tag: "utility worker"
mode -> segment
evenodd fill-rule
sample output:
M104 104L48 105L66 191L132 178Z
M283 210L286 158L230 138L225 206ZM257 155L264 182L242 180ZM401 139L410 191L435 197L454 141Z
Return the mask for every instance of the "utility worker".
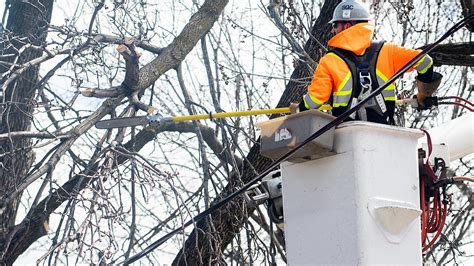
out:
M328 45L333 48L326 55L322 57L316 69L311 83L308 87L308 91L298 106L299 111L318 108L325 103L332 104L332 114L337 117L363 99L374 90L383 84L413 58L420 53L420 50L408 49L393 43L372 42L374 26L368 23L373 20L365 6L355 0L342 2L335 8L332 20L332 32L336 35L328 41ZM356 112L351 115L351 119L368 121L386 124L394 124L394 115L396 96L394 84L390 84L383 92L370 100ZM423 106L425 97L431 95L439 85L442 75L433 71L433 62L431 56L425 55L409 71L415 69L418 73L417 79L418 93L417 98L419 105Z

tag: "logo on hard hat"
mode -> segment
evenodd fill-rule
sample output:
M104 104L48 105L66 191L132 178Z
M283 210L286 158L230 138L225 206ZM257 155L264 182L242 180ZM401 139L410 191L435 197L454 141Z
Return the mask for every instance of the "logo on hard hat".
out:
M342 10L353 10L354 6L352 5L343 5L342 8Z
M354 6L352 5L343 5L342 8L342 18L346 19L350 19L351 17L351 12L354 8Z

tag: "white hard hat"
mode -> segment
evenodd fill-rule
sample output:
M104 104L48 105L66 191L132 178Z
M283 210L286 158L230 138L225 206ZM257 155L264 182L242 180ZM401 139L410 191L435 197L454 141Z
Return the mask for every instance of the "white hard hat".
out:
M371 21L373 20L369 12L367 7L363 4L357 1L353 0L343 1L337 5L333 13L333 19L328 23L332 23L338 21Z

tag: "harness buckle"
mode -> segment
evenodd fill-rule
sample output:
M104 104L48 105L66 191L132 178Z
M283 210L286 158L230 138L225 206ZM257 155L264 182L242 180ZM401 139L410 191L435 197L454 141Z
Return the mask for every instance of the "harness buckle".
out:
M365 91L370 88L371 88L372 84L372 80L369 72L365 72L365 73L362 71L359 72L359 77L360 83L362 87L364 90Z

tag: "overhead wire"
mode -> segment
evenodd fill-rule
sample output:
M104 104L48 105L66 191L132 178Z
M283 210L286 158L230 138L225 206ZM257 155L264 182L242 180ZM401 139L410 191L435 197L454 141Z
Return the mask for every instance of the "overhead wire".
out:
M416 56L408 62L396 73L382 85L373 91L364 99L359 102L353 107L349 109L314 133L312 135L275 161L265 170L240 188L229 195L209 208L198 214L196 216L179 227L166 234L143 250L123 262L125 264L129 264L134 262L145 256L165 242L170 238L190 225L206 217L213 212L225 205L255 184L286 160L294 154L305 145L323 134L330 129L338 125L348 118L353 113L367 103L371 98L380 93L408 70L424 56L438 46L443 41L474 19L474 13L467 16L458 22L436 41L425 48Z

